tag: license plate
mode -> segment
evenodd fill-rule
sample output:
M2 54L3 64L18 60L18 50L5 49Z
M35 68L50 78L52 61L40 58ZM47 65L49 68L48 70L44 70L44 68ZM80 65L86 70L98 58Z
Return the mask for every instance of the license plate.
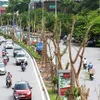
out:
M19 95L19 97L25 97L25 95Z

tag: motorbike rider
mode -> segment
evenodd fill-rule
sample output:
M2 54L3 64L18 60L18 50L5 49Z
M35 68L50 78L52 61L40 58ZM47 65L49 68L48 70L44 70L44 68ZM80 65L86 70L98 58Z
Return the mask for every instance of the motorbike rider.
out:
M9 71L6 77L7 80L8 78L11 82L11 86L12 84L12 76L10 72Z
M26 66L24 60L22 60L21 64L21 68L25 68Z
M6 56L8 61L9 61L9 55L7 51L5 55Z
M93 64L90 62L88 65L88 73L89 71L89 70L93 68Z
M93 64L90 62L88 66L88 70L90 77L91 80L93 80L94 71Z
M6 47L4 47L4 51L6 52Z
M67 41L67 36L66 34L63 38L63 43L64 45Z
M4 56L3 59L4 64L6 65L8 61L8 60L7 56Z
M85 70L87 67L87 61L85 57L83 60L83 66Z
M6 55L5 54L5 51L3 49L2 51L2 56Z

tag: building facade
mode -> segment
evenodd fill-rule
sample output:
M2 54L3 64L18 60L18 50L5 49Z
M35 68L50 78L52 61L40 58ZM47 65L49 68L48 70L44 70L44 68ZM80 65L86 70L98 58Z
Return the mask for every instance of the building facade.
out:
M6 7L8 7L9 0L0 0L0 14L6 13Z

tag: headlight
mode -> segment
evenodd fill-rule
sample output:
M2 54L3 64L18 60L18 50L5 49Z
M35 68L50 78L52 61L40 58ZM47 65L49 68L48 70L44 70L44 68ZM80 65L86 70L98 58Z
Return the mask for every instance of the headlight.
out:
M18 94L15 94L15 98L18 99L19 98Z
M30 90L27 94L28 96L30 94Z
M19 98L17 97L19 96L16 92L15 97L15 98Z

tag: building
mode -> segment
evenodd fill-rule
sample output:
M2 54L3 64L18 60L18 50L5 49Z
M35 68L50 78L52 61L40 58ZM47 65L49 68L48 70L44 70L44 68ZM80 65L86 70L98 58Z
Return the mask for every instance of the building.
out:
M56 0L44 0L44 2L40 0L33 0L35 1L31 0L31 6L35 5L34 6L34 9L38 8L42 8L43 6L44 5L44 9L45 8L49 11L55 11L56 6L55 1ZM59 12L60 1L61 0L57 0L57 9ZM44 4L43 4L43 3L44 3Z
M8 4L9 0L0 0L0 14L6 13L6 7L8 7Z

